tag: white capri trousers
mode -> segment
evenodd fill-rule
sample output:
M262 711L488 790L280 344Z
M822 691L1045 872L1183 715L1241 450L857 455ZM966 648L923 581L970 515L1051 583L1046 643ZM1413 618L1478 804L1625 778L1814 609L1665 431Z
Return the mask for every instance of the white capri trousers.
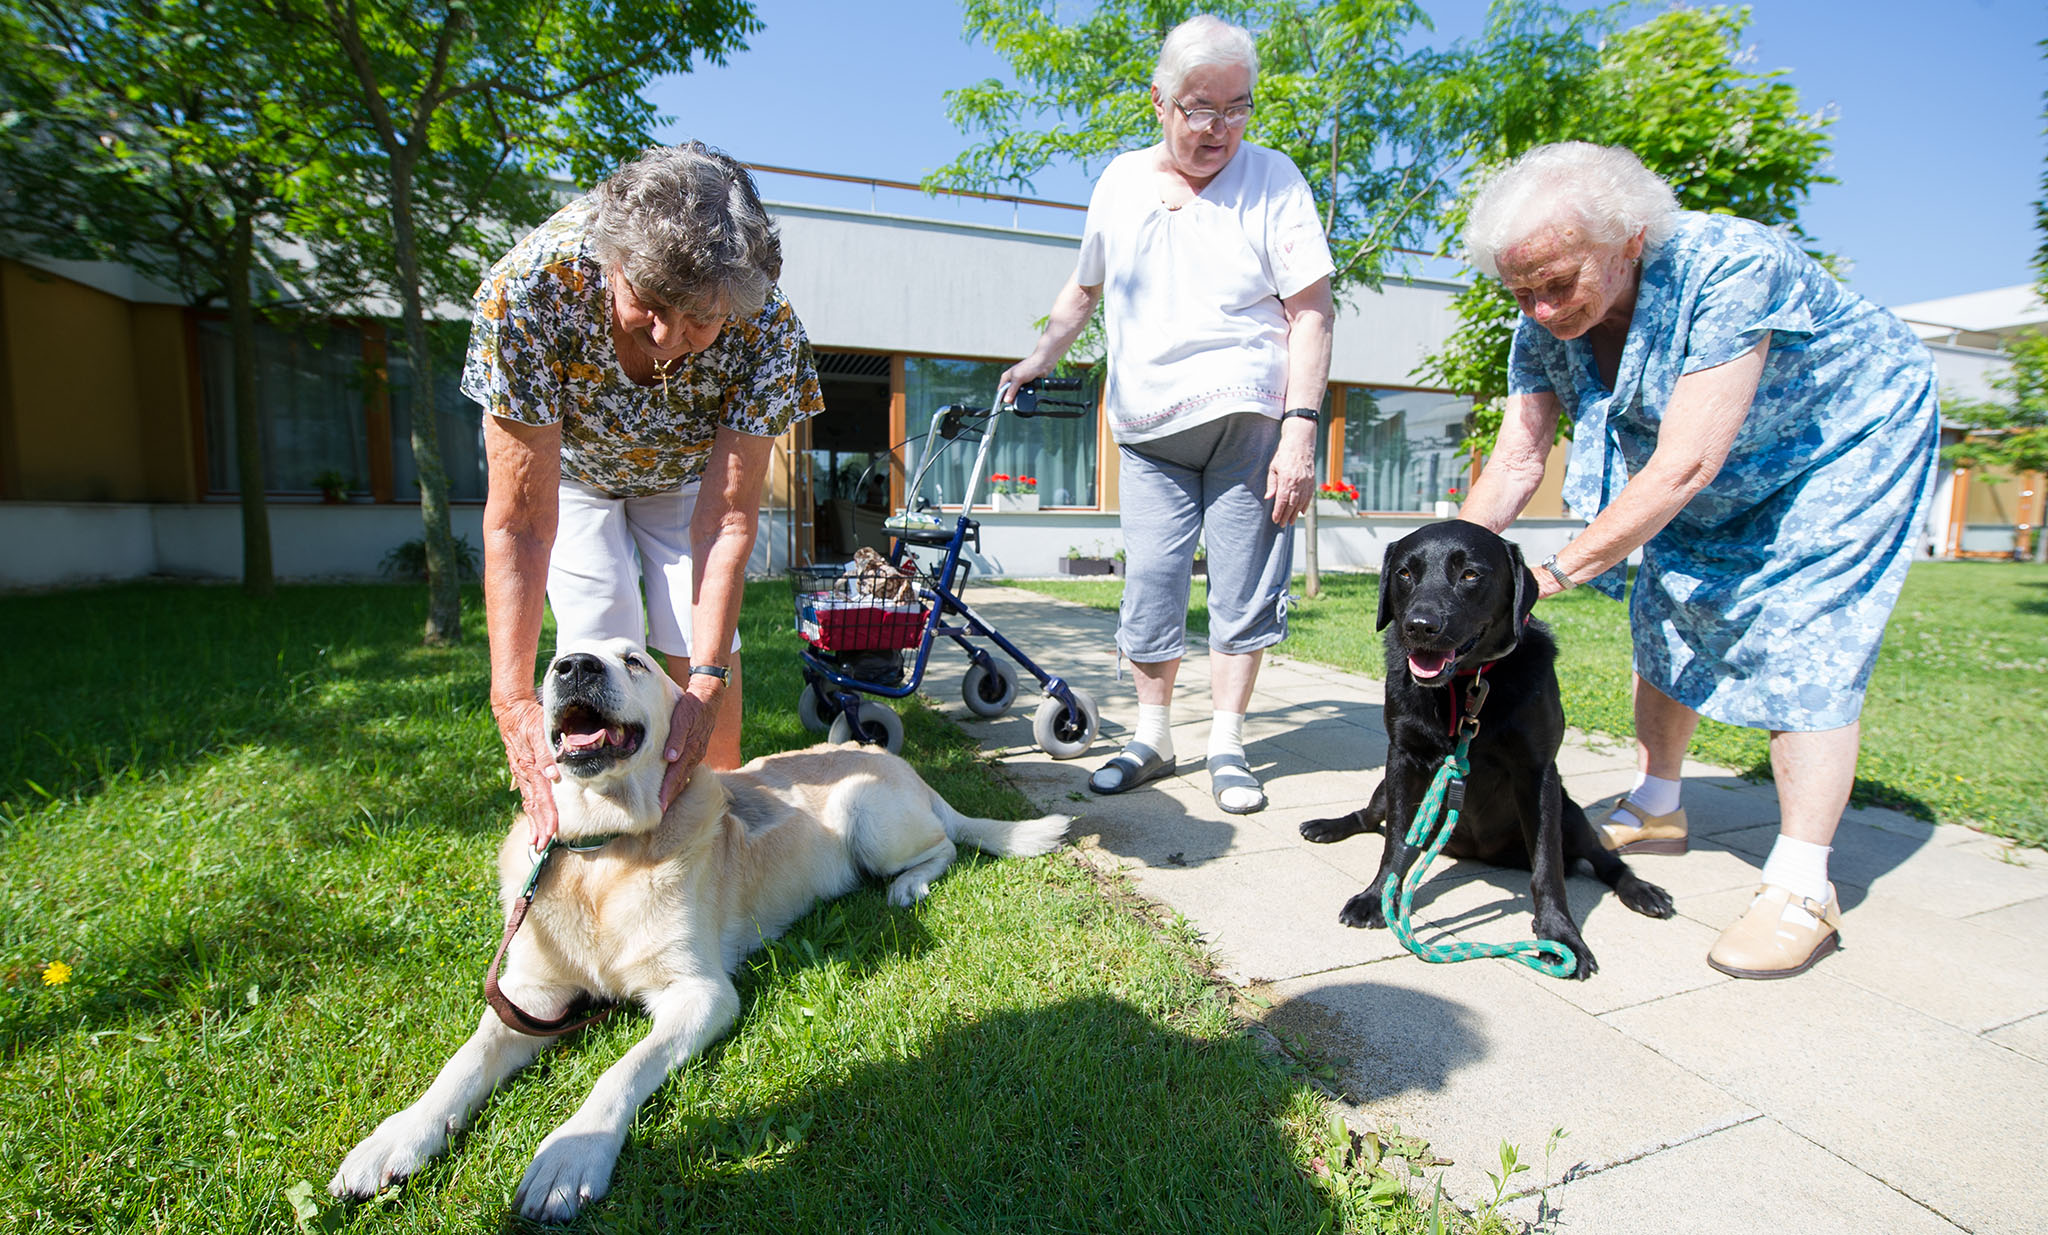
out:
M663 653L689 659L693 571L689 529L699 491L697 481L660 494L622 498L564 476L560 483L558 525L548 567L547 596L555 617L558 644L626 637ZM731 650L738 652L741 642L736 631Z

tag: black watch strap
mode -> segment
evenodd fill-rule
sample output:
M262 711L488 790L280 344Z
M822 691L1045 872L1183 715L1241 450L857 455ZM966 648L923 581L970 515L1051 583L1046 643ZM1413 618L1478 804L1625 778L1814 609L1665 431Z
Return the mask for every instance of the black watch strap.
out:
M689 671L689 676L702 676L713 677L723 683L730 683L730 668L722 666L694 665Z
M1293 419L1307 419L1320 423L1320 410L1312 408L1291 408L1284 411L1282 415L1282 420Z

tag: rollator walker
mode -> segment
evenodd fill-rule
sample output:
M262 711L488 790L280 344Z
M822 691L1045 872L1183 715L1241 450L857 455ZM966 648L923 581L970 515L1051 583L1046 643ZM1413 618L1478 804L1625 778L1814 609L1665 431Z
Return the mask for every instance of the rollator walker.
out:
M951 639L971 660L962 680L961 697L972 712L987 719L1005 714L1016 701L1020 680L1012 661L1034 679L1045 696L1033 719L1034 740L1053 759L1071 759L1088 752L1099 730L1099 708L1087 692L1044 670L1000 631L976 615L961 596L973 566L965 550L980 550L980 524L970 516L1002 415L1075 419L1086 415L1086 402L1047 397L1081 390L1080 379L1049 378L1017 387L1014 402L1005 403L1003 388L987 410L954 403L935 412L906 495L908 506L883 522L891 537L890 552L843 565L793 568L797 633L810 645L802 653L805 684L797 709L804 727L837 742L854 740L900 752L904 732L899 714L875 699L901 699L920 688L937 637ZM949 526L923 495L924 482L939 458L962 442L979 442L958 515ZM929 565L910 550L915 547L938 551L939 561ZM998 658L972 640L987 639L1009 659Z

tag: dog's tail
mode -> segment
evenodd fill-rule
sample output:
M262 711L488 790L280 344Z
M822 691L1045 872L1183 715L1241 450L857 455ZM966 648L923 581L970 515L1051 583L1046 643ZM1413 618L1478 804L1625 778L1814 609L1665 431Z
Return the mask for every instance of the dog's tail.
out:
M1049 852L1061 845L1073 816L1054 814L1028 820L1011 821L965 816L934 792L934 809L949 839L998 856L1031 856Z

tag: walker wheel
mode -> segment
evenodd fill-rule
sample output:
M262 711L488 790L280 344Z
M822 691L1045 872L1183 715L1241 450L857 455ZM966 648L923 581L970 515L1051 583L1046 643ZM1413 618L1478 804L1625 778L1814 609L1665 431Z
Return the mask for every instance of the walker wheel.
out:
M1075 706L1071 710L1058 696L1049 696L1040 704L1034 719L1034 736L1039 746L1054 759L1065 760L1081 756L1090 749L1099 729L1099 711L1093 698L1080 688L1069 687Z
M807 683L800 693L796 709L798 718L804 729L812 733L825 734L830 727L830 719L837 711L829 701L821 697L818 687Z
M843 711L831 723L828 740L836 744L856 740L866 745L879 745L891 753L900 753L903 741L902 721L895 711L876 702L864 701L859 704L858 719L859 731L856 735L853 719Z
M1016 672L1008 662L991 657L986 668L981 664L971 665L964 676L962 684L963 699L970 711L984 718L998 717L1008 711L1016 699L1019 684Z

